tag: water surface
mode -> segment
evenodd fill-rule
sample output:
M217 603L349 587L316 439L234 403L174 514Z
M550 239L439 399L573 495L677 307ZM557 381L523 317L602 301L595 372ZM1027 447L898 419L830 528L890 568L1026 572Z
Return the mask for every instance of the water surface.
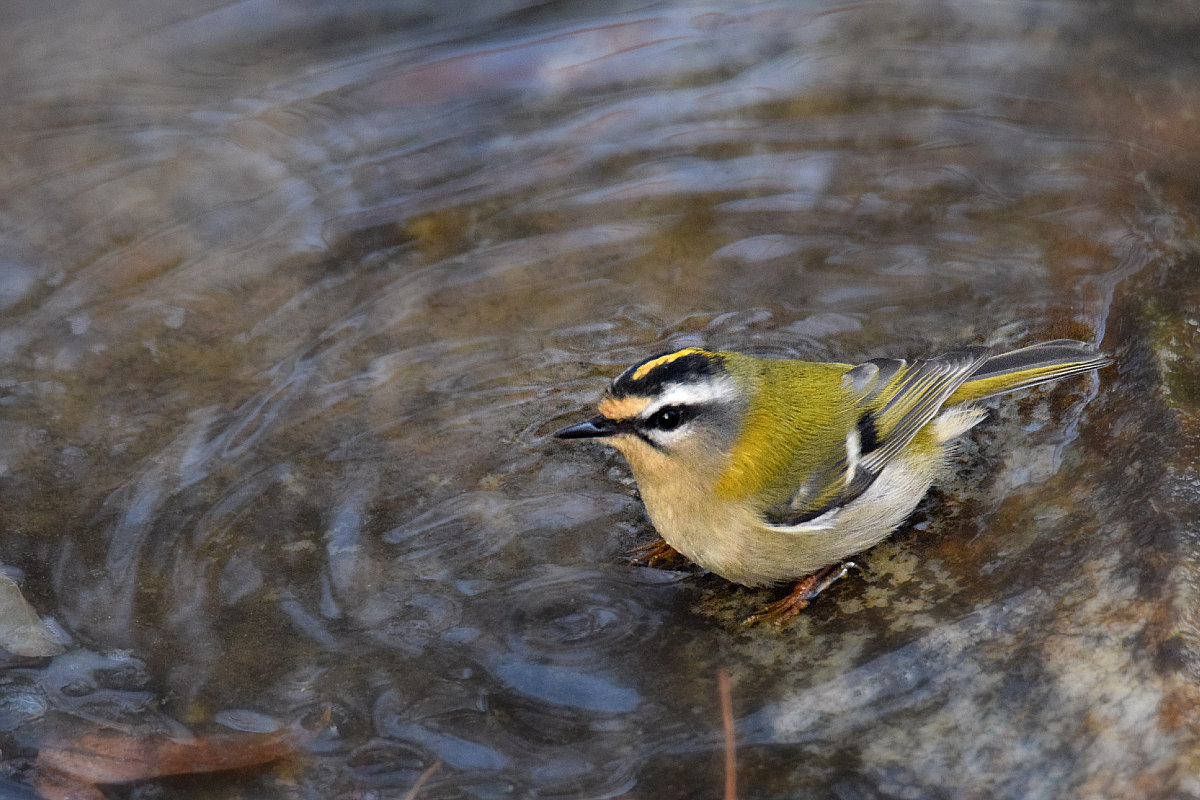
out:
M250 710L284 724L331 709L331 721L293 767L110 791L112 796L402 798L430 767L420 797L716 797L724 780L717 669L731 673L743 797L1176 797L1196 795L1195 488L1197 305L1193 10L1130 10L1078 3L651 4L393 3L116 3L88 0L2 11L0 215L0 560L69 642L60 657L7 660L0 718L6 775L21 783L46 737L79 724L204 733ZM548 433L587 414L610 377L649 353L686 344L840 362L934 354L964 343L1009 346L1060 335L1098 342L1119 361L1100 375L996 402L990 421L966 441L954 474L905 527L783 633L738 622L774 595L692 572L633 568L622 554L653 536L624 463L600 447L565 447Z

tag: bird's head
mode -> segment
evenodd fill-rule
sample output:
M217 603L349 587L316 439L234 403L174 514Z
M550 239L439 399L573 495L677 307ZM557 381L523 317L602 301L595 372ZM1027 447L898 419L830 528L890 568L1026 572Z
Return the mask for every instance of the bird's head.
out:
M598 438L621 451L633 467L639 483L656 478L661 470L681 471L696 478L712 480L722 472L739 433L748 405L749 386L733 363L733 354L712 352L697 348L687 348L670 353L657 355L629 367L612 381L598 405L599 415L556 432L554 436L564 439Z

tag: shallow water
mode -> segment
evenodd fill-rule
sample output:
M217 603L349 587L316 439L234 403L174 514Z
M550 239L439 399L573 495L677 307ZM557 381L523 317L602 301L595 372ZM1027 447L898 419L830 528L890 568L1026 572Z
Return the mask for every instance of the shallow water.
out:
M10 659L0 691L5 773L20 782L47 735L83 722L140 730L213 730L248 709L285 723L330 707L331 722L293 767L111 791L113 796L403 797L431 766L420 797L715 797L724 779L717 669L731 673L743 797L1197 797L1195 510L1197 299L1194 11L1187 6L1144 11L1071 3L668 4L374 3L84 3L4 9L0 186L0 464L4 533L0 554L31 602L69 636L67 652L50 660ZM553 441L548 433L587 414L609 377L646 354L685 343L842 362L936 353L966 342L1007 346L1064 335L1099 342L1119 361L1099 376L1004 400L964 446L954 478L932 494L912 521L783 633L737 623L776 593L745 590L697 573L629 567L622 553L653 536L625 465L611 451Z

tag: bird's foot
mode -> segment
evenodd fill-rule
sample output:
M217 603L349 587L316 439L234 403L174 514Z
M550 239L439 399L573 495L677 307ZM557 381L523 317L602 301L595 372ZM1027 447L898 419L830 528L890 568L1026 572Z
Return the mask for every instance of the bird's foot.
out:
M681 557L679 553L662 538L652 542L635 547L628 555L629 562L639 566L658 567Z
M765 621L773 621L779 628L806 608L817 596L831 585L847 575L852 568L861 569L857 563L850 561L827 566L811 574L797 582L790 593L780 600L768 604L745 620L745 625L752 625Z

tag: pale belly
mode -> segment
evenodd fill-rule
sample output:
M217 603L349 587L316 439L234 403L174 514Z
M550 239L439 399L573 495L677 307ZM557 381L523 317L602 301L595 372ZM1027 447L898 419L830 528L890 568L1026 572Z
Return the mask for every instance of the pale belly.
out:
M731 581L748 586L758 586L801 578L827 565L849 558L886 538L911 513L936 477L937 467L923 469L907 463L896 462L887 467L867 491L848 506L800 526L784 529L767 525L751 510L726 503L713 503L710 493L680 482L668 481L641 493L651 519L664 540L687 558Z

